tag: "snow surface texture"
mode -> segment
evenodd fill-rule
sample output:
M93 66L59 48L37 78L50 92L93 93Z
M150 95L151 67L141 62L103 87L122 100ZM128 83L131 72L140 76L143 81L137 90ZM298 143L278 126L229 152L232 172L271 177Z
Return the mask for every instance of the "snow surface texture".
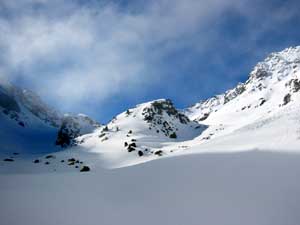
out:
M299 180L300 170L300 155L264 152L250 152L246 153L222 154L201 154L171 158L114 170L104 170L100 168L96 168L89 173L57 173L0 175L0 225L83 225L113 225L117 224L132 225L164 225L168 224L177 225L187 224L192 225L206 224L213 225L298 225L300 220L300 184Z

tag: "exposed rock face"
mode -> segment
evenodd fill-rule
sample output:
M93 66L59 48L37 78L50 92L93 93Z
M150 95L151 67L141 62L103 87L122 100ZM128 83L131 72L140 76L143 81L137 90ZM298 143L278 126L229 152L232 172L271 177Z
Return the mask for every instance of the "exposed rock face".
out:
M0 106L10 112L11 111L13 111L19 113L21 111L19 106L18 104L13 97L8 95L0 90Z
M143 109L143 111L142 115L144 116L144 120L149 124L149 128L152 129L156 129L157 133L161 132L165 134L167 136L171 138L174 138L174 134L178 129L176 125L176 123L180 123L181 124L186 125L191 122L188 117L178 111L174 106L172 102L173 101L166 99L168 100L159 100L152 102L150 106ZM172 137L169 136L173 133Z
M93 132L95 129L101 127L101 125L97 122L88 117L88 116L80 114L76 116L66 115L64 118L60 128L58 132L56 143L56 145L60 145L62 147L66 147L70 146L78 144L77 143L76 138L82 135Z
M57 112L45 104L37 95L32 92L0 81L0 112L1 112L17 124L23 127L31 126L32 123L37 123L33 121L38 121L48 126L57 127L61 124L61 115Z
M37 141L36 138L41 136L41 131L46 135L51 136L47 140L52 147L54 143L63 147L75 144L75 138L81 135L88 133L101 126L101 125L87 116L82 114L76 115L63 115L50 107L41 100L40 97L31 91L14 86L10 84L0 81L0 113L2 114L0 118L6 120L5 125L9 129L13 127L18 130L19 128L23 129L24 134L30 133L31 140L27 140L33 142Z
M292 79L288 82L287 82L286 86L290 87L290 90L293 92L298 92L300 89L300 80L298 79Z

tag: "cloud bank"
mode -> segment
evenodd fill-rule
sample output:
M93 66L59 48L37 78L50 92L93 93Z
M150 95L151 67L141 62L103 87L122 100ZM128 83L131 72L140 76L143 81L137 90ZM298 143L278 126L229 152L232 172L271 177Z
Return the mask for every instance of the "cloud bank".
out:
M122 1L90 1L26 0L5 0L0 2L0 76L13 82L24 84L31 87L48 100L68 110L78 109L86 104L96 103L100 106L115 95L129 95L142 93L172 77L164 69L164 61L170 62L170 58L176 53L187 49L194 51L198 54L206 54L211 51L216 51L215 47L220 47L234 49L258 49L256 45L257 40L277 24L292 19L296 13L296 8L291 8L290 4L282 5L262 20L255 15L263 11L256 7L262 2L230 0L218 0L206 1L202 0ZM245 30L238 35L238 40L234 35L234 28L222 23L232 15L238 15L239 19L245 20ZM221 67L224 60L218 55L213 57ZM223 36L222 29L225 35L228 29L233 31L229 37Z

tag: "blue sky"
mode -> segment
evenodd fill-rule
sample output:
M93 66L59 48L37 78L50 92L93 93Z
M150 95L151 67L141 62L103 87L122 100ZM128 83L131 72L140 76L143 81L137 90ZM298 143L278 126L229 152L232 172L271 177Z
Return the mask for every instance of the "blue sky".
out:
M0 78L36 91L46 102L66 112L81 112L92 116L104 123L115 115L141 102L159 98L171 98L178 108L182 108L219 93L233 87L240 81L245 81L253 66L272 52L300 44L300 28L299 1L255 0L250 1L236 0L213 0L209 1L199 0L130 0L100 1L36 0L5 0L0 2Z

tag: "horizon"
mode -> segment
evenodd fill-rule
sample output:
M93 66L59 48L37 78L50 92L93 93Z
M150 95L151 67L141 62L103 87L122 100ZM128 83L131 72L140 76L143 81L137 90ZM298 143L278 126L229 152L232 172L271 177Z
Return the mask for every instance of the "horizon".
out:
M300 23L300 15L296 12L300 3L290 0L283 3L279 1L241 1L232 0L225 2L214 0L208 4L201 1L189 1L184 4L180 1L93 1L60 1L23 0L19 2L0 2L0 31L4 34L0 38L0 78L9 80L12 84L26 88L38 94L45 102L64 113L84 113L104 124L118 114L140 103L162 98L171 99L178 108L182 109L232 88L240 82L245 82L254 66L272 52L280 51L288 47L299 45L300 33L296 28ZM263 19L256 16L264 15ZM271 10L265 12L265 7Z

